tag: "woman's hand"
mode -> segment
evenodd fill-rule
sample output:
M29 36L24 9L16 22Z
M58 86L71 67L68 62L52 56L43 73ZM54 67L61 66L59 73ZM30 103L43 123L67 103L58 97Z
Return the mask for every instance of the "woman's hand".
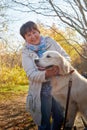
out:
M58 66L54 66L46 70L45 76L46 78L50 78L50 77L59 75L59 67Z

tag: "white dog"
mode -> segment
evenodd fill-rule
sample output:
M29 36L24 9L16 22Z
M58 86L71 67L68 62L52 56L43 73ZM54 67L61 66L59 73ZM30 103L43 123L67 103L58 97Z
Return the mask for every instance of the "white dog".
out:
M48 51L46 52L45 52L41 58L37 59L35 59L37 65L42 67L46 68L52 65L55 65L59 67L59 74L61 75L54 77L52 77L52 94L59 103L60 101L60 103L65 109L66 105L66 103L68 88L68 84L71 77L72 79L72 83L70 99L69 106L68 115L67 117L69 121L68 120L68 124L71 128L73 126L74 122L77 112L79 112L83 115L86 120L87 120L87 96L86 98L87 94L87 79L86 79L77 72L66 59L57 52L55 51ZM75 71L73 73L69 73L73 70Z

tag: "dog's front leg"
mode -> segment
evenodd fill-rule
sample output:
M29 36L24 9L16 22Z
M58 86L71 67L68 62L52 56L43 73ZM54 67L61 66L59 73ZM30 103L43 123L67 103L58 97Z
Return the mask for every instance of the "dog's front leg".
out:
M68 122L66 123L66 127L68 128L68 127L72 128L73 127L76 116L78 109L77 104L73 101L71 101L69 105L68 115L67 119L68 117ZM71 129L70 128L70 130L71 130ZM68 130L68 129L67 129L67 130Z

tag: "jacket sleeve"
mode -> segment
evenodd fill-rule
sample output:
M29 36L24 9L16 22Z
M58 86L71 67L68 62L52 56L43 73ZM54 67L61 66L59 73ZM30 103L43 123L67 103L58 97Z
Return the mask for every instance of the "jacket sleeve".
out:
M55 50L59 52L60 54L66 58L66 60L70 62L71 60L69 56L66 52L60 45L59 43L52 39L53 38L48 37L48 38L52 45L53 43Z
M45 71L39 71L35 64L33 59L31 55L30 57L29 54L28 50L24 49L23 51L22 49L22 65L26 73L28 78L33 81L38 82L46 82L47 80L45 78Z

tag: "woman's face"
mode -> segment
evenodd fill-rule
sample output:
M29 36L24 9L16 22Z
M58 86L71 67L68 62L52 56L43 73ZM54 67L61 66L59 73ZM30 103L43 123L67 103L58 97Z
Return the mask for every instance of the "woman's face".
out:
M26 33L25 35L25 39L27 43L34 45L38 45L40 42L40 34L37 30L33 29L32 30L32 31Z

